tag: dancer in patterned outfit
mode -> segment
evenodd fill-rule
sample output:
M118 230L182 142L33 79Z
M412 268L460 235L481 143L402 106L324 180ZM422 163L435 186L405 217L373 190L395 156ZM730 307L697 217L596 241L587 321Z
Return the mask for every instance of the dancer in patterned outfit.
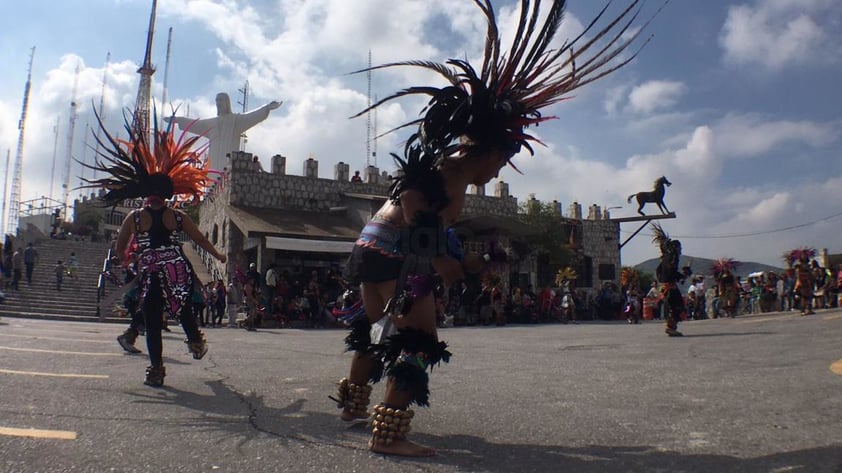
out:
M127 141L116 140L99 121L108 143L100 142L101 150L92 168L110 176L101 179L89 180L85 187L104 187L108 192L101 198L107 205L114 205L126 199L146 197L144 207L133 211L123 220L116 242L116 252L127 265L129 244L134 236L137 246L137 276L140 293L140 310L144 317L150 365L146 370L145 384L156 387L163 386L165 373L162 356L162 332L165 312L178 317L187 336L186 344L195 359L200 359L207 353L207 344L198 328L191 302L196 278L193 269L184 254L177 236L181 231L221 262L226 262L226 257L217 251L186 214L167 205L167 201L177 195L190 195L197 200L205 186L207 171L199 159L202 149L192 149L199 137L186 138L183 134L176 142L171 126L162 131L154 128L152 148L144 133L135 133L126 122L126 129L131 139Z
M341 379L336 399L343 420L367 419L371 385L385 375L388 379L383 402L375 407L370 450L386 454L409 456L432 456L435 450L407 440L413 405L429 405L428 370L450 356L445 344L437 339L436 312L432 291L436 272L448 286L463 278L463 263L450 251L452 239L446 231L461 215L468 185L485 186L523 148L533 153L532 144L541 142L524 129L555 117L540 114L544 108L564 99L565 95L616 70L629 62L634 54L612 62L635 40L643 28L631 28L641 0L635 0L600 30L596 26L605 10L578 37L557 46L551 44L562 20L566 1L555 0L541 8L537 2L521 2L517 32L509 51L501 51L496 16L490 0L475 0L487 23L485 53L480 70L462 59L452 59L443 64L430 61L405 61L368 68L358 72L397 66L419 67L437 72L448 84L444 87L426 86L408 87L379 101L356 116L406 95L425 95L428 101L421 117L397 128L417 127L406 143L403 159L393 154L399 166L387 201L364 228L348 262L346 276L352 284L361 283L363 312L352 307L338 312L341 319L351 322L352 330L346 341L348 349L355 352L348 378ZM372 341L370 328L387 315L397 332Z
M690 269L686 267L683 273L678 270L681 253L681 244L679 240L670 239L666 233L659 224L652 224L654 236L653 242L659 245L661 253L661 260L656 269L656 277L662 285L661 289L666 307L666 326L665 333L672 337L679 337L684 335L677 330L681 315L685 310L685 305L681 292L678 288L678 284L683 282L690 274Z

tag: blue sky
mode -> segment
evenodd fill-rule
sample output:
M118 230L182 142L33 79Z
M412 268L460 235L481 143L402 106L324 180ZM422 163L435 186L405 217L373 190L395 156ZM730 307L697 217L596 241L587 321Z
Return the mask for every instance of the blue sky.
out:
M613 207L612 216L632 215L636 209L625 201L628 195L648 188L662 174L673 182L665 201L679 218L662 222L667 233L682 240L686 254L711 258L726 257L778 265L784 250L805 245L842 253L839 241L842 173L839 169L842 115L842 96L836 84L842 75L842 11L833 0L672 0L646 31L655 36L633 63L610 76L575 92L575 97L546 111L560 118L534 130L548 146L515 158L523 176L506 169L501 175L521 201L533 193L540 199ZM285 103L264 122L250 131L246 150L260 156L266 166L274 153L287 156L289 173L301 173L302 162L312 154L320 161L320 177L333 177L333 165L341 160L360 170L365 164L365 119L348 120L366 104L366 76L346 73L365 66L370 48L374 64L405 59L445 60L452 57L480 58L484 34L483 17L471 1L437 0L215 0L159 0L153 58L157 67L153 95L161 101L168 28L174 28L167 88L170 102L197 119L215 115L214 95L227 91L237 109L238 89L250 81L249 110L276 99ZM7 149L15 156L22 97L30 48L36 45L24 159L22 200L48 195L61 199L75 68L80 67L73 157L90 159L83 146L86 125L93 126L92 106L99 103L103 79L106 75L105 115L110 127L117 129L123 108L134 104L151 0L31 0L7 6L0 21L0 56L4 86L0 94L0 172ZM408 69L374 73L371 92L381 97L403 87L432 80L422 72ZM603 4L595 0L570 0L566 20L556 44L576 34ZM385 106L376 116L381 132L419 113L420 102L406 101ZM623 248L623 264L633 264L658 255L645 231ZM401 134L377 140L380 168L392 170L386 153L400 149ZM515 1L495 1L504 39L509 37ZM662 2L649 0L641 16L651 16ZM81 169L73 166L70 186L77 185ZM622 240L638 227L622 224ZM57 156L52 193L50 187L54 149ZM627 2L616 0L609 11L616 12ZM53 128L59 119L58 147Z

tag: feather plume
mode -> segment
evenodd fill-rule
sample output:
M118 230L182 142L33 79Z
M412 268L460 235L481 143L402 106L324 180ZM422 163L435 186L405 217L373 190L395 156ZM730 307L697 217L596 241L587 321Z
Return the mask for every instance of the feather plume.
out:
M107 177L96 179L81 178L86 184L79 188L105 188L108 192L101 198L108 204L115 205L126 199L156 195L165 199L175 196L190 196L195 202L202 194L208 178L207 162L200 159L207 146L195 146L201 136L187 136L188 128L177 139L174 135L172 121L163 131L158 128L157 112L153 116L152 144L144 133L135 133L130 124L128 115L124 113L124 127L129 137L128 141L115 138L107 129L95 109L95 117L105 136L104 140L94 135L99 150L93 165L80 162L83 167L105 173Z
M451 59L443 63L428 61L406 61L389 63L360 70L355 73L400 66L421 67L436 72L449 83L444 87L409 87L385 98L354 116L359 116L389 101L412 95L428 95L429 101L422 113L423 119L411 121L395 129L418 124L419 130L410 140L419 140L425 151L435 156L482 154L494 149L506 152L509 159L524 148L531 154L535 152L529 142L541 143L523 129L557 117L542 115L541 109L568 98L570 93L621 68L633 60L648 40L630 57L616 62L626 49L635 44L652 19L647 20L635 34L627 37L638 17L643 0L630 0L625 8L600 27L601 21L611 3L610 0L579 36L555 49L551 46L564 18L566 1L553 0L548 8L542 10L540 1L521 0L516 33L507 52L502 53L496 16L490 0L473 0L486 19L487 27L482 65L478 73L466 60ZM667 4L666 0L653 17ZM459 142L463 136L470 139Z

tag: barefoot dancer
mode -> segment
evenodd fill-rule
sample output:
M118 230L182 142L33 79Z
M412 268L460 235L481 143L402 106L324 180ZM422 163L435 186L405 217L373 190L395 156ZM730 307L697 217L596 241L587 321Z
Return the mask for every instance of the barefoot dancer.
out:
M116 205L123 200L141 197L147 198L143 208L132 211L123 221L116 242L116 252L127 264L129 243L133 236L137 244L137 262L140 308L145 320L146 336L150 365L146 370L145 384L156 387L163 386L165 374L162 357L162 341L161 332L164 328L164 311L178 317L187 336L186 343L194 358L201 359L207 351L206 341L198 328L191 301L196 279L193 269L184 254L177 235L182 231L219 261L226 262L226 257L218 252L186 214L167 205L166 201L176 195L192 195L195 199L201 194L206 182L207 172L198 160L202 150L191 149L199 137L174 139L170 126L164 132L154 128L152 147L144 133L135 133L127 123L126 128L131 138L128 142L115 139L99 121L109 145L97 140L104 150L96 158L96 164L88 167L105 173L110 177L85 181L90 183L84 187L101 187L108 190L102 199L107 205Z
M367 418L371 382L377 381L384 372L388 379L384 400L373 409L375 415L369 448L375 452L408 456L429 456L435 451L405 439L413 413L410 404L428 405L428 368L449 357L445 344L437 340L432 278L435 272L449 285L461 280L464 270L457 259L447 254L447 236L444 229L456 222L462 210L468 185L484 186L524 147L532 154L531 143L539 140L525 132L525 128L555 117L542 117L540 110L563 99L564 95L627 64L634 55L620 62L611 61L637 38L639 31L630 30L639 0L634 1L599 31L592 31L599 17L578 37L553 50L550 45L562 19L565 1L555 0L546 9L542 26L537 5L523 1L518 31L508 52L501 52L495 14L489 0L475 0L488 23L484 61L478 72L468 61L453 59L442 65L427 61L409 61L377 66L357 72L396 66L415 66L433 70L450 83L445 87L410 87L381 100L357 116L394 99L415 93L430 96L422 118L403 125L419 127L407 142L403 160L395 156L400 168L390 190L390 197L361 232L349 261L346 277L361 286L365 316L354 321L346 344L355 352L349 376L340 381L337 400L344 420ZM398 332L372 344L368 330L387 314ZM583 38L592 33L599 43Z

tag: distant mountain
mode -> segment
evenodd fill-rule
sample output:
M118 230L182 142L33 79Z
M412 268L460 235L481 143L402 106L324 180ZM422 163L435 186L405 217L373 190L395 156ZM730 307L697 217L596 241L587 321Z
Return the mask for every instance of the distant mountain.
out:
M704 274L706 277L711 275L710 269L715 260L687 255L681 255L679 268L689 264L694 274ZM754 262L739 262L735 270L736 275L743 277L755 272L762 271L772 271L778 273L785 271L781 268ZM644 273L654 274L659 262L659 258L653 258L635 265L634 268Z

